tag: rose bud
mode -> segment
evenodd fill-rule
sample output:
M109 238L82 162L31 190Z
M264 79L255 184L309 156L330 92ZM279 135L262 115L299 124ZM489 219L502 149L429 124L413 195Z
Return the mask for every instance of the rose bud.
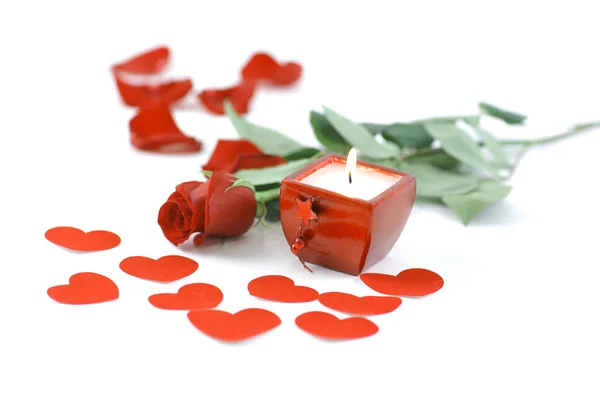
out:
M158 222L166 238L175 245L183 244L194 233L201 233L193 240L197 244L202 243L204 236L217 237L233 237L242 235L250 229L253 225L257 209L257 204L253 190L245 186L230 187L237 179L225 171L215 171L208 181L204 182L191 181L177 185L176 190L160 208L158 216Z

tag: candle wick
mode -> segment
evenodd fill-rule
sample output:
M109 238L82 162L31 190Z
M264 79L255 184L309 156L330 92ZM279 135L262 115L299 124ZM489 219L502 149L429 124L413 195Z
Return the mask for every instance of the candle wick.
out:
M348 172L349 184L352 184L352 173L350 171Z

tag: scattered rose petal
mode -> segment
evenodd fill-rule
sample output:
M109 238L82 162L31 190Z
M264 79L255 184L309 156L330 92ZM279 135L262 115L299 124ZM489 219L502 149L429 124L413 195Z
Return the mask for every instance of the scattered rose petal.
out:
M116 300L119 296L119 290L117 286L111 279L99 274L87 272L71 275L68 285L55 286L48 289L47 293L51 298L60 303L76 305L92 304Z
M278 275L267 275L252 280L248 285L248 290L251 295L267 300L290 303L310 302L316 300L319 295L317 291L311 288L303 286L296 286L293 280L284 276Z
M100 230L96 231L85 232L79 229L72 227L54 227L45 232L45 238L51 242L57 245L71 250L87 252L107 250L115 247L119 245L121 241L120 237L112 232Z
M181 132L171 114L169 106L163 102L149 102L140 107L137 114L130 122L130 139L133 146L141 150L165 153L191 153L200 151L202 148L202 143L192 137L187 136Z
M166 68L169 62L170 54L169 48L165 46L160 46L140 53L118 64L114 65L113 69L120 72L124 72L134 74L146 75L159 74Z
M188 94L192 88L192 83L191 79L176 80L153 85L133 85L128 83L124 80L115 75L115 78L118 90L123 102L130 106L139 107L149 102L162 102L166 104L174 103L180 100Z
M224 110L223 103L226 99L229 99L235 111L240 114L246 114L249 109L249 103L253 96L255 88L255 83L248 81L243 81L235 86L229 88L219 89L204 89L197 97L207 110L214 114L221 115L225 114Z
M270 167L286 163L285 159L279 156L263 154L261 150L248 140L219 140L208 162L202 168L207 171L213 171L220 170L232 173L236 172L241 169L250 169Z
M338 292L327 292L319 295L318 301L323 305L331 309L349 314L366 315L375 315L388 313L393 311L401 305L402 299L396 297L372 296L358 297L350 294Z
M426 269L417 269L409 269L402 271L396 276L377 273L367 273L360 275L361 280L372 289L383 294L398 296L413 296L418 297L428 295L437 291L443 287L444 283L442 277L435 273Z
M355 317L343 319L339 319L335 316L326 312L313 311L298 316L295 321L297 326L301 329L315 336L326 339L355 339L367 337L373 335L379 331L378 326L367 319L360 317Z
M129 257L122 260L119 266L122 271L137 278L160 282L172 282L190 275L198 269L198 263L190 258L176 255L172 255L162 257L156 260L151 258L140 256Z
M177 293L168 293L154 294L148 298L149 302L154 306L161 309L170 310L187 310L213 308L219 305L223 299L223 293L219 288L213 285L204 283L193 283L181 287Z
M280 318L275 314L267 310L255 308L250 308L238 312L234 314L219 310L197 310L188 312L188 318L195 327L207 335L216 339L232 342L242 341L269 331L275 328L281 324Z
M255 53L242 69L242 76L244 80L255 81L263 81L269 84L283 86L290 85L296 82L300 77L302 73L302 69L301 65L295 62L279 63L270 55L266 53Z

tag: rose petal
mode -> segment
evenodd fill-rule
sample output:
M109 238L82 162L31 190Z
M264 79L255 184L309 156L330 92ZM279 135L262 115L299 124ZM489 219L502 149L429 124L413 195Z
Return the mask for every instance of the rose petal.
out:
M164 46L160 46L140 53L114 66L113 69L118 71L136 74L141 74L148 75L157 74L163 71L169 63L170 51L168 47Z
M248 112L249 103L254 93L255 85L253 82L243 81L235 86L229 88L219 89L204 89L198 96L198 98L205 108L214 114L223 115L224 111L223 103L226 99L230 100L233 107L238 114L244 114Z
M284 164L287 162L284 158L276 155L258 154L260 155L243 155L239 156L239 160L238 164L236 168L233 172L240 170L247 169L259 169Z
M192 88L192 83L191 79L187 79L172 81L153 86L149 85L132 85L126 82L115 73L115 79L119 93L123 102L127 105L137 107L141 106L146 103L152 101L161 101L168 104L173 103L180 100L188 94Z
M302 68L300 64L293 62L283 63L279 63L270 55L266 53L255 53L243 68L241 73L244 80L257 81L263 81L270 84L282 86L290 85L296 82L300 77L302 73Z
M246 155L261 155L262 153L260 149L256 147L253 143L247 140L219 140L208 162L202 166L203 170L210 171L221 170L232 173L236 171L239 163L239 157Z
M138 110L138 114L130 121L130 136L131 144L135 147L142 150L166 153L189 153L201 151L202 144L194 138L184 135L177 126L170 112L168 105L162 102L151 102L145 104Z
M205 214L205 226L204 233L209 236L224 237L233 237L242 235L252 227L256 214L257 204L254 193L250 188L243 186L238 186L230 189L225 192L226 189L230 188L235 179L231 174L223 171L215 171L208 182L208 190Z

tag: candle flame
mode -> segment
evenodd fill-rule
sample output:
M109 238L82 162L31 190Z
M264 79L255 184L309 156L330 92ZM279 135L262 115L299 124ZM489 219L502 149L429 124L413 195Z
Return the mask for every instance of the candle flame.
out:
M346 171L348 175L349 182L351 185L352 181L352 175L355 174L356 168L357 158L357 154L355 148L351 148L348 154L347 158L346 167Z

